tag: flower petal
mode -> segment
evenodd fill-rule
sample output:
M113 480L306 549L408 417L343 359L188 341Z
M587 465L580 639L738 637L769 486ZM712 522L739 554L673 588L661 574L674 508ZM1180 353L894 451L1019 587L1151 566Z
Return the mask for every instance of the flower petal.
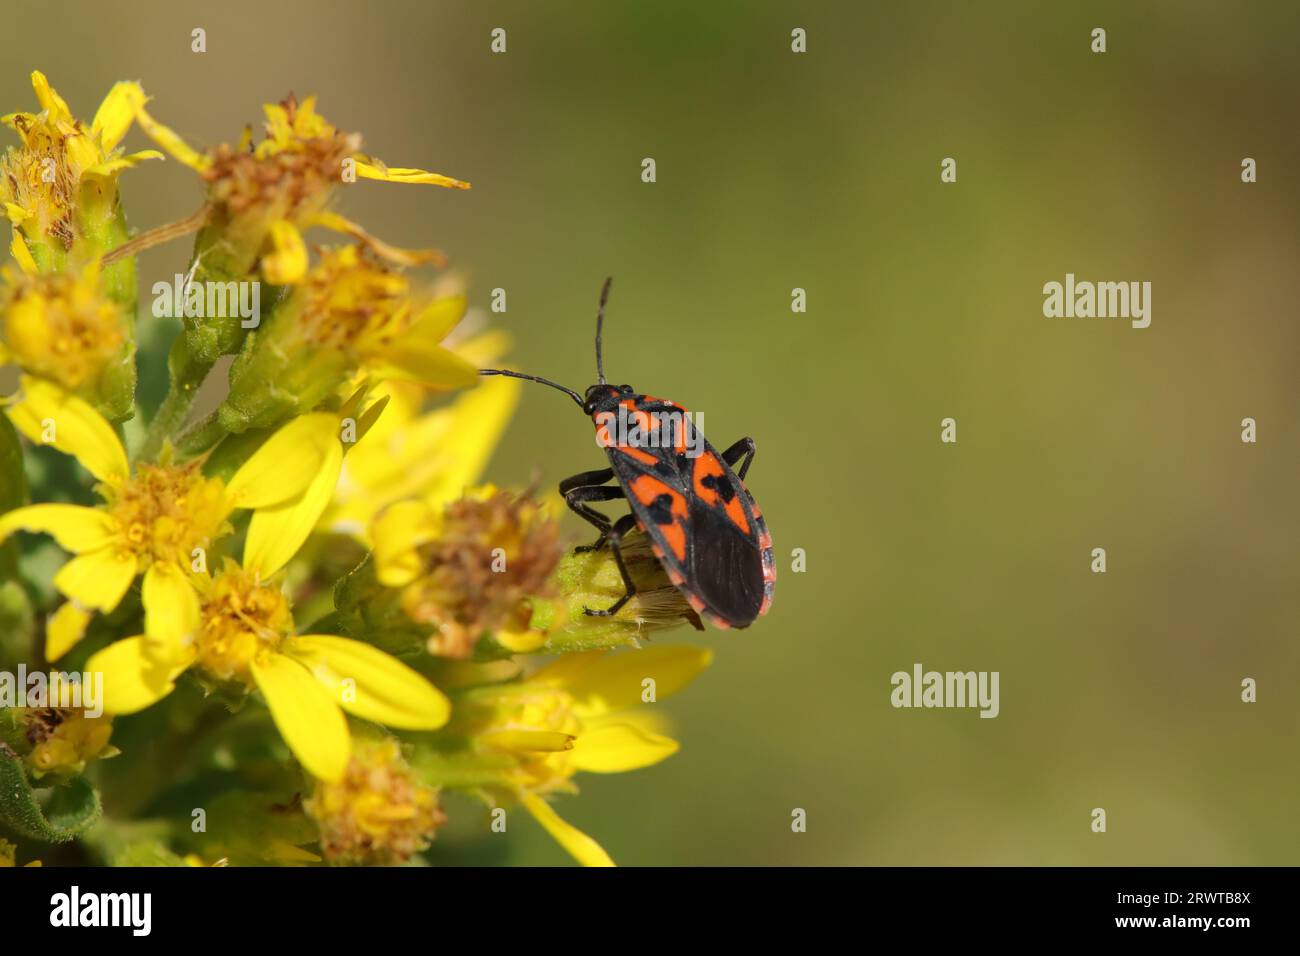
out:
M309 668L318 681L330 690L333 698L345 710L357 716L386 726L414 730L435 730L445 725L450 716L450 701L424 677L404 663L368 644L336 636L309 635L291 639L285 650ZM354 681L354 694L346 693L343 683L346 678Z
M362 160L358 157L356 168L357 175L363 178L382 181L421 184L433 184L451 188L470 189L470 184L447 176L418 169L386 167L379 163Z
M144 132L166 152L185 165L197 171L203 171L210 163L210 159L185 143L181 137L169 128L153 119L141 105L135 112L135 117Z
M632 724L611 722L585 729L577 736L572 753L573 764L580 770L603 773L619 773L653 765L676 753L680 745L670 738L650 732Z
M18 530L50 534L63 549L75 553L99 550L111 544L117 536L117 526L106 512L96 508L67 504L40 504L18 508L0 516L0 542Z
M494 633L495 640L508 650L515 654L531 653L541 648L547 640L547 636L544 632L527 630L515 631L500 629Z
M442 342L466 314L467 302L464 296L456 295L435 299L426 305L413 320L409 332L415 338L430 342Z
M198 597L194 587L178 567L156 562L146 570L143 581L142 596L145 611L146 651L160 662L173 664L186 656L186 649L199 630L201 614Z
M275 285L286 285L299 283L306 274L308 266L308 253L303 237L296 226L285 220L277 220L270 223L269 240L273 250L262 256L261 263L262 272L267 281Z
M88 403L48 382L26 375L21 378L21 399L7 410L15 426L34 443L51 445L64 453L73 455L84 468L101 481L111 486L120 486L129 473L126 452L111 425Z
M685 687L712 662L712 650L686 645L659 645L642 649L615 653L602 651L585 653L582 660L568 661L569 655L537 672L530 680L563 685L576 699L575 714L588 717L620 710L642 703L643 679L654 679L656 699L661 700Z
M21 271L27 275L37 275L39 269L21 233L15 229L12 235L10 247L10 253L19 266Z
M66 103L49 83L45 75L39 71L33 71L30 77L36 97L43 110L49 111L51 119L60 120L72 120L72 115Z
M125 169L131 168L143 161L151 159L164 159L163 154L156 150L146 150L114 158L94 165L82 171L82 176L110 177Z
M576 683L583 673L593 666L607 654L607 650L600 649L579 652L567 653L558 657L537 671L529 678L531 682L563 687Z
M265 697L274 722L289 748L308 772L325 782L336 782L342 778L351 755L351 740L345 717L329 691L299 663L281 654L271 653L252 663L252 672L257 685Z
M133 554L112 546L80 555L67 562L54 577L54 585L64 595L80 603L83 607L108 612L117 607L136 576L137 560Z
M146 98L140 83L128 81L119 81L111 89L102 102L91 123L91 136L99 136L99 143L104 152L112 151L125 135L135 117L137 111L144 105Z
M339 424L335 415L327 413L311 413L292 420L277 431L240 467L227 484L227 498L233 508L257 509L283 503L299 497L321 470L333 450L339 447Z
M408 333L371 354L369 364L376 377L417 382L429 386L444 388L470 388L480 379L475 366L455 353L433 342Z
M447 410L449 429L439 459L442 466L437 476L425 486L425 500L435 507L459 498L468 486L478 481L487 465L520 400L522 385L521 380L504 377L494 377L486 380L462 396Z
M595 840L562 819L547 801L532 793L526 792L519 797L524 806L552 837L575 859L584 866L600 866L611 867L615 865L607 853Z
M265 578L285 566L311 534L332 497L342 467L343 453L338 441L331 441L318 472L301 495L281 504L256 510L250 522L245 543L243 562L244 568L257 568Z
M103 705L106 714L130 714L144 709L166 696L174 689L176 679L183 670L184 666L170 667L159 663L147 653L145 636L135 636L112 644L92 656L86 664L87 672L103 674Z
M401 587L415 580L423 564L417 549L423 544L435 539L442 524L441 515L422 501L406 500L396 502L386 508L376 516L371 531L374 542L373 558L378 580L387 587Z
M468 486L478 480L519 400L523 382L505 377L487 378L448 405L418 416L420 401L409 398L420 391L407 383L381 386L393 399L366 440L349 451L345 467L345 477L336 493L336 506L325 516L330 529L366 538L376 513L389 504L411 497L422 497L439 514L445 504L460 497Z
M334 212L324 211L312 217L307 224L330 229L352 236L382 258L404 266L416 266L430 263L439 266L445 265L446 261L442 253L432 249L406 249L390 245L372 234L359 225Z
M93 616L93 612L86 610L74 601L67 601L48 620L46 626L46 644L45 649L46 659L51 662L58 660L83 638L87 625Z

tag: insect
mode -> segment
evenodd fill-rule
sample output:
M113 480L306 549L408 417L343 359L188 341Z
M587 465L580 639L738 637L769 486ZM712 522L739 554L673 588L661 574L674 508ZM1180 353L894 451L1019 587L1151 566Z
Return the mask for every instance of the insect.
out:
M637 593L622 556L623 538L637 526L648 536L654 555L676 587L700 616L719 628L744 628L769 610L774 590L775 572L771 536L744 479L756 454L753 438L744 437L720 453L704 439L684 408L674 402L635 392L631 385L610 386L603 369L602 330L611 283L607 278L600 294L595 343L597 383L587 388L585 395L546 379L507 370L483 369L481 375L505 375L546 385L568 394L597 427L597 435L609 458L610 468L579 473L559 483L568 507L600 532L595 544L577 549L585 552L610 547L626 592L607 609L585 609L588 615L605 616L615 614ZM613 521L591 504L626 499L631 512Z

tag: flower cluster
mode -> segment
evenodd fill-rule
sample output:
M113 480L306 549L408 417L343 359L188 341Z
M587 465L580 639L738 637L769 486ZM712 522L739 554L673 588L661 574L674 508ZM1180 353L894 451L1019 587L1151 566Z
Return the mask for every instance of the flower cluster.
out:
M39 112L4 116L19 141L0 156L0 202L13 232L0 278L0 484L0 673L40 669L78 674L78 700L6 701L0 712L0 834L0 866L18 859L57 862L60 844L108 864L396 864L420 861L445 821L481 801L464 828L492 840L498 818L521 806L582 864L612 862L596 841L565 822L552 805L582 772L617 773L656 764L678 749L656 704L707 668L710 654L692 646L640 646L647 633L694 617L634 532L625 555L641 594L612 617L587 617L582 608L609 604L622 593L622 577L607 553L566 553L555 500L483 484L483 473L518 401L519 381L476 373L506 350L506 336L466 319L466 300L449 281L431 282L422 272L445 264L437 250L395 248L334 209L337 194L359 180L468 189L468 184L433 172L386 166L317 112L314 97L265 105L264 135L200 150L158 119L139 83L117 83L88 124L79 120L41 73L32 74ZM140 234L127 227L118 177L141 161L171 157L196 172L197 212ZM137 315L137 253L191 233L195 244L170 314ZM157 401L136 383L165 361L168 392ZM163 357L136 325L155 322L174 337ZM134 127L159 147L127 154L120 145ZM308 245L311 230L332 231L334 245Z

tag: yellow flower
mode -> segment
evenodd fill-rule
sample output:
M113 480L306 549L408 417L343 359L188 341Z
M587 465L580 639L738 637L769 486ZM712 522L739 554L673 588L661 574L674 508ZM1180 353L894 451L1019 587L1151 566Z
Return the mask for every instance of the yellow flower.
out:
M300 230L317 224L369 240L363 229L324 209L333 190L351 171L356 177L393 182L430 184L465 189L469 184L425 170L390 167L360 152L360 136L339 131L316 112L314 95L300 103L292 96L278 104L265 104L265 139L253 147L249 133L236 149L225 144L204 154L196 150L172 130L152 118L140 104L135 114L142 128L163 150L201 174L209 186L208 199L214 210L214 219L206 230L209 234L228 233L247 261L231 270L231 274L246 272L255 260L261 257L268 281L281 284L299 281L306 272L307 254Z
M448 296L423 303L413 300L409 280L356 246L324 250L320 262L306 279L301 310L295 318L302 334L314 346L347 352L363 373L376 380L402 380L446 388L471 386L478 381L477 367L440 345L465 314L466 302L462 296ZM292 305L284 311L292 317Z
M364 544L370 544L370 528L377 513L400 500L416 498L439 510L461 496L468 487L479 480L518 403L521 385L518 379L488 378L451 402L427 412L422 410L427 392L406 382L386 382L375 390L376 397L389 399L383 413L362 443L350 451L332 501L321 520L323 529L354 536ZM500 353L501 336L490 334L466 343L455 351L476 365L486 364L490 355Z
M98 258L78 272L26 276L7 268L1 270L6 287L0 297L0 365L10 361L35 376L45 378L91 402L110 419L122 419L131 413L135 381L134 346L130 320L120 305L106 296L101 286Z
M187 583L171 608L151 608L146 594L145 634L119 641L92 656L86 669L104 674L104 710L110 714L130 714L146 708L171 693L181 672L194 667L203 681L261 691L278 731L304 768L317 779L338 783L345 776L353 749L345 712L385 726L414 730L434 730L444 725L451 713L448 699L415 670L368 644L332 635L296 635L292 611L279 583L266 580L275 569L258 561L259 546L249 534L242 566L230 561L214 578L196 577L197 591Z
M230 371L230 392L218 414L225 429L239 433L251 427L269 427L292 414L310 411L338 389L339 382L358 376L372 380L406 380L437 388L460 388L475 385L479 378L475 365L440 345L465 312L463 297L444 297L423 304L412 298L409 280L357 246L323 251L321 261L244 349Z
M19 508L0 516L0 542L17 530L50 534L66 550L77 555L56 574L53 584L70 600L50 624L46 650L49 660L56 660L80 639L91 610L106 612L115 609L138 574L144 574L143 595L146 611L174 616L192 588L185 577L206 564L206 554L213 541L228 530L227 516L235 509L260 509L252 521L261 547L274 554L277 545L265 539L285 527L297 527L293 512L332 465L335 480L342 455L331 424L327 435L319 421L297 419L275 433L227 482L204 476L195 462L184 466L138 464L133 471L115 431L89 404L43 380L22 376L19 399L6 410L15 427L34 442L49 445L76 458L96 479L104 505L40 504ZM324 506L323 501L310 516L307 533Z
M445 821L436 788L420 782L402 757L400 744L393 738L372 739L358 738L344 778L336 783L318 782L311 797L305 803L306 812L319 823L321 849L329 862L344 865L390 865L403 863L428 846L437 828Z
M37 779L45 774L68 775L79 774L90 760L116 755L117 751L108 745L113 729L111 719L105 716L96 717L88 716L83 709L50 707L28 710L21 717L27 739L33 744L33 749L24 759Z
M561 791L576 792L571 778L578 772L618 773L653 765L677 752L678 743L662 733L662 723L646 704L659 701L687 685L712 662L710 650L686 646L659 646L628 652L591 651L563 656L522 681L472 688L457 698L453 731L470 735L479 753L511 756L514 765L502 783L562 846L584 865L612 865L608 855L596 842L561 819L543 796Z
M10 148L0 162L0 201L14 229L12 253L17 262L32 270L55 271L62 267L63 258L78 239L87 239L103 252L125 239L125 228L117 211L117 175L145 159L163 158L155 149L125 155L117 148L146 97L138 82L119 82L108 92L87 130L41 73L37 71L30 78L42 111L36 114L21 112L6 115L0 120L16 131L23 141L22 148Z

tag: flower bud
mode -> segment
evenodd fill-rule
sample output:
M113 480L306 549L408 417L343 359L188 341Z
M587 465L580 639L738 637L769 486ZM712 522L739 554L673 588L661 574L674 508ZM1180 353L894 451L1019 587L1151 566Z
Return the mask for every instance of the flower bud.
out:
M67 391L85 399L110 421L120 421L132 416L136 378L133 322L121 305L106 294L97 260L79 272L21 275L7 268L4 272L4 288L0 295L0 357L16 364L30 374L55 382Z

